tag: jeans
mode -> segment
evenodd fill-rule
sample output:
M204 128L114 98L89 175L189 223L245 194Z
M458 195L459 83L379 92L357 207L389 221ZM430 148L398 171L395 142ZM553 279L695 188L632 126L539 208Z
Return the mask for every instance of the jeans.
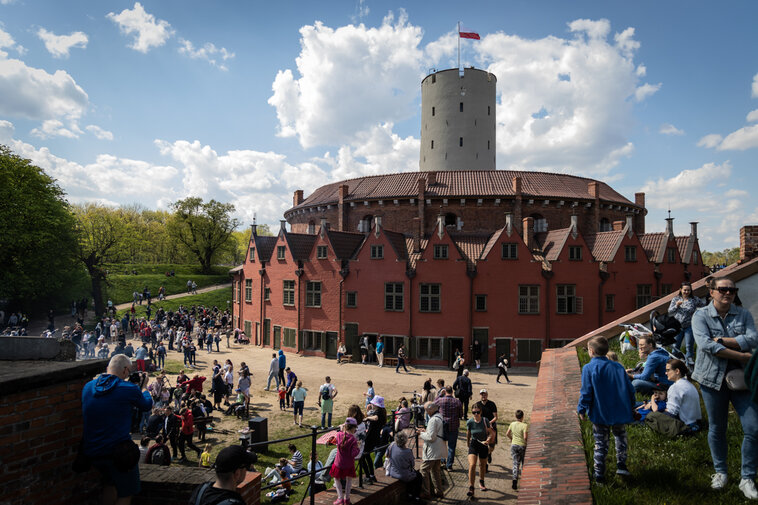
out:
M624 425L615 425L611 426L605 425L593 425L593 432L595 444L594 455L594 474L596 479L604 477L605 469L605 462L609 447L610 432L612 431L615 439L617 466L626 466L628 442Z
M330 413L322 413L321 422L321 427L323 428L327 427L331 427L332 423L332 412L328 412ZM327 417L328 415L328 424L326 424Z
M446 433L447 437L448 455L446 462L446 468L451 469L454 462L455 454L457 443L457 437L458 433L451 430L447 430Z
M165 356L163 355L158 355L157 358L159 368L163 368L165 365Z
M723 383L720 391L701 385L701 390L709 421L708 442L716 473L727 473L727 447L726 436L728 412L728 403L731 402L740 419L744 434L741 449L742 458L741 471L741 477L745 479L754 479L756 475L756 467L758 463L758 406L751 401L750 391L732 391Z
M512 467L513 481L518 480L520 473L521 466L522 466L524 461L525 447L520 445L512 444L511 447L511 453L513 466Z
M270 385L273 378L274 380L275 378L277 390L278 389L280 384L280 380L277 374L275 374L271 373L270 375L269 373L266 389L270 389Z
M686 350L685 354L687 362L690 362L694 361L694 338L692 326L682 329L676 337L675 342L675 346L678 350L684 340Z
M636 393L648 394L652 393L653 389L658 387L656 383L640 379L635 379L631 381Z
M399 372L400 365L401 366L402 366L407 374L408 372L408 371L405 365L405 360L402 358L398 358L398 362L396 368L396 372L400 373Z

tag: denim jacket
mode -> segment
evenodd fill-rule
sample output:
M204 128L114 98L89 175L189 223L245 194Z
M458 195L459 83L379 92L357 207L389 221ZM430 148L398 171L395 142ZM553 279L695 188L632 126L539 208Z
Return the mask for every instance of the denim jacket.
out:
M735 305L731 306L722 324L716 309L712 302L705 307L696 311L692 319L693 334L697 345L697 355L695 367L692 378L702 385L713 389L720 390L726 373L728 360L714 355L726 347L716 342L718 338L725 337L736 338L742 352L753 351L758 347L758 336L752 315L749 311Z

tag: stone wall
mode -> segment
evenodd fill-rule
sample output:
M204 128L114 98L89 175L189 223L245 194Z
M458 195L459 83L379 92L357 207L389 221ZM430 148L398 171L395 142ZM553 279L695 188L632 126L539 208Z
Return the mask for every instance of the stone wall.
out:
M142 505L186 505L196 487L206 482L215 480L215 474L213 470L203 468L169 467L140 464L141 493L135 497L133 501ZM241 494L247 505L258 505L260 501L261 474L256 472L248 472L244 481L238 486L237 491Z
M591 505L592 501L588 471L576 409L581 385L581 372L575 348L548 349L543 351L530 421L529 436L518 498L518 505L556 504Z

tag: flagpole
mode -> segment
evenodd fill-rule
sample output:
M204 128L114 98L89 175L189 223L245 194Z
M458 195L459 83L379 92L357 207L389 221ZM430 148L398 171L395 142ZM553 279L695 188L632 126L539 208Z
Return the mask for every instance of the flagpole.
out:
M460 20L458 23L458 69L460 72L460 59L461 47L461 43L460 38L461 40L460 33Z

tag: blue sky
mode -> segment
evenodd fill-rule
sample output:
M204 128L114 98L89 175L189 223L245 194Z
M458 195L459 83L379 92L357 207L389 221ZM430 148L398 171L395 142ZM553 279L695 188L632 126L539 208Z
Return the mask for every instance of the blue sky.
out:
M138 203L149 208L166 208L171 202L189 195L234 202L242 222L277 223L292 201L292 192L302 187L306 194L326 182L365 175L418 170L420 81L429 70L456 66L456 22L481 35L482 41L463 40L462 63L493 71L498 78L497 169L560 171L605 180L632 201L638 190L647 193L647 231L663 231L667 208L671 208L676 234L689 233L688 221L699 221L700 246L710 251L737 246L740 226L758 223L758 56L756 38L758 2L587 2L583 1L379 2L374 1L288 2L163 0L138 2L0 0L0 142L34 161L57 179L72 202L95 201L110 205Z

